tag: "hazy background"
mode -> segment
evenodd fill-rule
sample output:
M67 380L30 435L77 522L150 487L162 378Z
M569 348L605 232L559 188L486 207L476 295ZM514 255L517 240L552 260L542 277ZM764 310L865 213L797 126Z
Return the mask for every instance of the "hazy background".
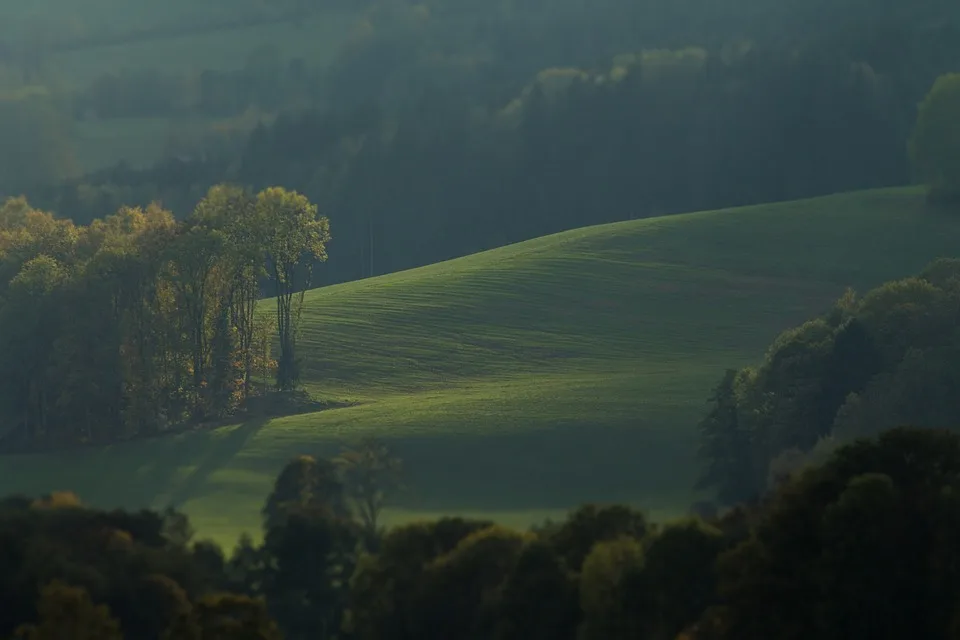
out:
M586 224L910 183L905 146L918 102L938 75L952 69L960 53L960 5L946 0L907 2L852 0L629 0L399 1L213 0L152 3L115 0L2 2L0 6L0 194L27 194L33 204L85 222L128 205L157 201L185 216L210 184L229 179L257 188L277 184L305 192L330 218L335 237L322 282L341 281L398 270Z

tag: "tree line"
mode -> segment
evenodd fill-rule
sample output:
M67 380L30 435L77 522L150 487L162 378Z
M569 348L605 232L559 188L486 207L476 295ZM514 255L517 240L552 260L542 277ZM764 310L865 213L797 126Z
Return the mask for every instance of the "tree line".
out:
M960 16L952 3L888 1L871 5L867 23L860 2L811 3L746 0L722 5L698 0L677 11L675 3L605 0L586 11L576 2L479 3L472 0L439 0L425 3L375 2L367 6L334 60L286 59L274 48L255 51L232 72L207 70L187 79L137 69L109 74L74 96L33 97L32 108L11 99L9 107L23 125L9 134L19 150L0 174L0 192L28 194L32 203L84 224L124 204L145 206L156 199L183 218L211 185L231 181L257 190L279 184L303 193L330 213L338 232L334 261L323 282L341 281L408 268L578 226L670 213L789 199L864 188L909 184L916 176L905 152L920 102L937 77L955 70ZM201 112L231 119L229 145L216 136L184 161L167 158L146 169L137 157L125 165L79 177L68 142L50 133L70 123L50 124L61 101L79 116Z
M299 190L330 212L338 231L335 259L323 282L343 281L414 267L579 226L673 213L793 199L857 189L901 185L926 177L906 153L917 120L895 80L867 66L813 52L796 54L755 46L712 51L696 48L617 56L601 68L557 68L541 72L511 99L485 109L439 90L408 110L392 111L383 106L289 114L255 128L238 156L164 162L147 171L119 168L37 193L38 202L79 221L122 202L160 200L181 211L211 184L226 180L258 189L277 183ZM950 118L938 117L931 128L933 141L944 136Z
M3 442L9 446L58 446L109 441L163 432L186 422L224 418L266 385L257 382L275 373L274 387L285 392L296 388L300 379L296 343L304 292L310 286L314 264L325 259L330 223L305 196L277 187L255 193L225 184L211 188L189 216L180 221L156 204L143 209L127 207L85 226L30 207L25 198L7 200L0 208L0 412L4 426ZM258 302L265 291L275 297L275 313L259 313ZM271 352L274 341L280 348L275 363Z
M917 276L889 282L858 297L851 289L827 313L781 334L772 344L760 365L726 372L714 391L710 410L700 424L701 452L705 465L699 486L716 491L718 499L726 505L754 498L775 487L785 474L812 460L820 460L840 444L904 424L930 428L953 424L960 418L960 402L955 391L960 381L960 314L960 259L941 259L932 263Z
M55 493L36 499L14 496L0 502L0 635L13 638L254 640L308 639L405 640L638 640L771 640L812 637L939 640L955 637L960 624L960 584L954 540L960 533L960 436L945 430L901 427L847 444L783 482L765 498L711 515L654 524L640 510L624 505L583 505L563 519L519 532L487 521L444 518L384 529L360 517L359 504L396 486L399 467L387 448L369 441L331 460L300 456L281 471L263 509L263 538L259 543L245 536L229 556L213 543L195 540L187 518L176 511L105 511L84 507L72 493Z

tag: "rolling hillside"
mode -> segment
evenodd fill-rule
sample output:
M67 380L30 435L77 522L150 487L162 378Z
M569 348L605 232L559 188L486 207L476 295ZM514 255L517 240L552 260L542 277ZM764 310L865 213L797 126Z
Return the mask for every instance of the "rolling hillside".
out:
M334 452L339 440L362 432L391 438L410 468L410 486L388 517L394 521L443 511L491 515L512 524L527 524L585 500L635 502L661 515L685 510L693 498L694 427L723 368L755 362L777 332L827 308L848 284L861 289L920 270L930 259L958 252L960 220L926 210L918 190L889 190L838 195L812 200L627 222L575 230L415 270L317 290L308 294L302 342L309 388L318 398L354 402L353 406L111 448L52 455L0 458L0 493L74 489L93 504L135 506L175 504L190 514L201 534L226 542L259 525L258 512L275 473L293 454Z

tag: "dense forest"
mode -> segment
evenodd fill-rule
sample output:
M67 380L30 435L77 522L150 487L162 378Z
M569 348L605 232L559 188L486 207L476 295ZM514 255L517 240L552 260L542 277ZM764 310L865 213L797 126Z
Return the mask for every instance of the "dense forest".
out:
M623 505L585 505L562 521L519 532L488 522L448 518L380 530L356 509L374 487L389 489L398 469L388 450L368 441L332 460L298 457L281 472L263 510L263 542L244 539L228 557L213 543L193 540L188 518L174 511L108 512L83 507L75 495L60 493L34 500L13 496L0 502L0 602L0 636L41 640L184 639L255 640L350 638L364 639L631 640L773 640L793 638L857 638L937 640L954 637L960 619L956 540L959 517L960 437L944 430L899 428L837 449L826 460L787 480L763 500L716 515L655 524L639 511Z
M183 218L214 183L232 182L257 190L276 185L299 191L318 204L338 231L329 266L317 275L320 283L347 280L424 264L576 226L676 212L781 200L863 188L907 184L915 178L905 154L919 103L938 75L957 70L960 13L951 2L806 2L754 0L727 3L606 0L600 3L522 1L503 3L446 0L416 4L398 1L367 3L354 29L333 60L285 59L268 46L254 50L232 70L201 70L179 77L158 70L128 69L104 74L87 87L68 91L42 85L43 65L38 63L32 82L2 100L2 147L29 150L0 156L0 192L27 195L33 205L84 225L125 205L145 207L154 200ZM68 123L166 114L223 118L215 131L185 137L191 144L151 167L128 157L126 164L80 176L71 162ZM325 3L275 3L276 11L324 12ZM27 71L11 57L11 76L21 78Z

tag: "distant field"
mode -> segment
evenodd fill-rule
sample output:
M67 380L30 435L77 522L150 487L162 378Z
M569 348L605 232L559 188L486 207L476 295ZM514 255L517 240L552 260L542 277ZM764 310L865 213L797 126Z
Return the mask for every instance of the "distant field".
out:
M356 406L154 441L67 454L0 458L0 493L74 489L94 504L135 506L176 504L190 514L202 534L227 543L258 526L258 510L278 469L294 454L335 452L339 439L372 432L391 440L409 463L411 486L388 516L394 522L441 513L484 514L514 525L529 524L583 501L631 501L661 517L683 512L694 498L690 488L695 471L694 426L722 369L757 361L777 332L827 308L848 284L862 290L889 279L915 273L931 259L958 253L960 220L927 211L917 190L891 190L847 194L805 201L619 223L571 231L411 271L317 290L308 294L303 344L310 390L322 398L357 401Z
M253 51L264 46L276 47L282 59L301 57L316 65L331 59L348 36L356 18L355 12L323 12L300 22L274 23L159 39L148 39L141 42L68 51L52 56L52 65L59 71L66 86L80 88L86 86L100 75L125 69L156 69L164 72L179 73L208 69L233 70L242 68Z
M357 17L356 11L337 10L317 13L299 21L275 22L166 37L146 37L121 44L76 48L51 54L46 65L59 88L73 91L85 89L100 75L128 70L153 70L174 74L213 70L235 70L243 68L252 53L265 47L274 48L283 62L302 57L312 68L320 67L331 61L350 34ZM240 2L235 12L227 14L224 7L176 0L170 3L136 4L118 0L93 0L83 3L84 11L78 13L76 4L57 0L33 0L14 7L0 9L0 41L14 41L25 33L37 32L47 39L89 37L93 33L105 33L117 39L146 28L163 28L192 21L207 22L241 18L263 12L262 4L252 0ZM82 172L91 172L125 160L136 167L148 165L160 158L171 132L182 125L170 118L123 118L75 123L74 144Z

